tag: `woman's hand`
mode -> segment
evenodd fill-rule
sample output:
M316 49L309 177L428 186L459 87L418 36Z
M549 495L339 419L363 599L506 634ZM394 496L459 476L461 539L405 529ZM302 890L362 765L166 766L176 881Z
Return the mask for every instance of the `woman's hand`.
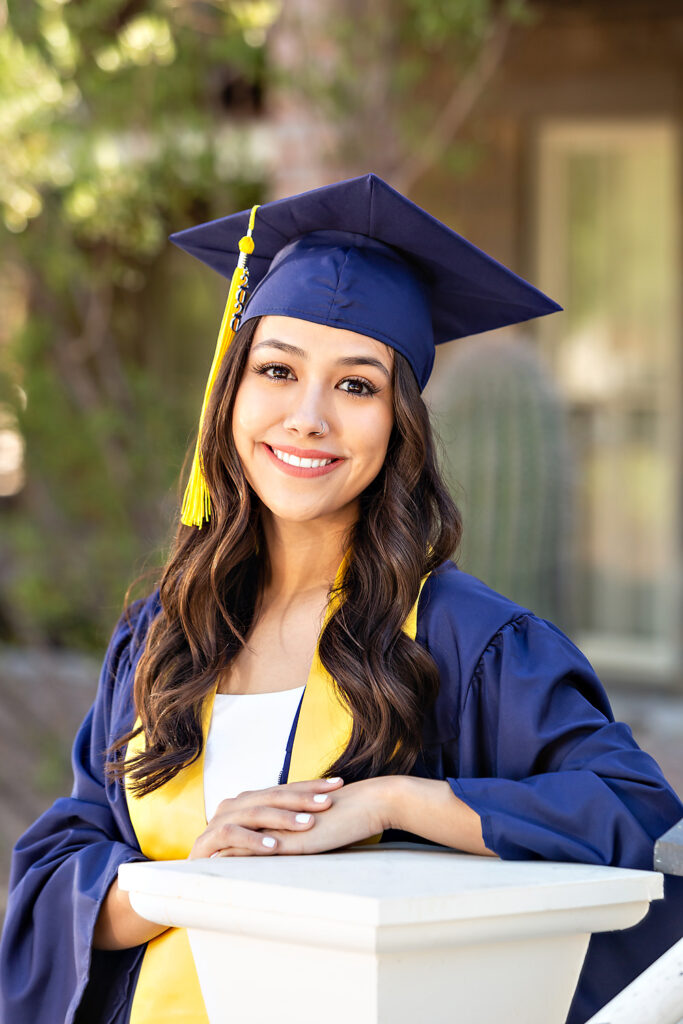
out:
M216 856L248 856L282 853L283 836L298 839L323 819L342 790L343 780L316 779L308 781L278 785L271 788L245 792L221 802L206 829L195 841L188 859ZM313 850L297 851L289 849L285 852L314 852Z
M343 847L390 829L394 829L423 837L431 842L441 844L468 853L490 856L497 856L484 845L480 815L457 797L447 781L397 775L376 777L350 784L330 795L331 805L324 815L316 815L314 826L301 833L268 831L278 842L274 852L282 854L312 854Z
M314 824L302 832L282 831L269 829L267 833L278 841L274 852L280 854L315 854L344 847L378 834L390 827L390 810L386 777L376 777L347 785L329 795L331 804L324 815L316 814Z
M469 853L497 856L484 845L480 815L454 795L449 782L409 776L381 776L342 786L342 781L314 780L277 786L270 789L248 792L222 803L206 830L195 843L190 857L254 855L259 854L313 854L348 846L391 828L422 836L430 841ZM308 822L296 822L296 815L303 813L312 815ZM315 802L315 795L325 796L323 803ZM274 841L274 845L263 845L263 839Z

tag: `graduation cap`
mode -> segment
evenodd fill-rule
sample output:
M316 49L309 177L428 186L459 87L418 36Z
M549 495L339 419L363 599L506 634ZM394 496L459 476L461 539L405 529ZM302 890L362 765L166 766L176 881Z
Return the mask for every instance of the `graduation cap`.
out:
M240 322L262 315L284 315L357 332L388 344L407 358L422 391L433 368L436 344L521 322L560 310L561 306L371 173L272 202L172 234L169 240L232 281L203 404L195 456L180 521L199 526L210 516L210 500L201 469L199 446L205 410L223 357Z

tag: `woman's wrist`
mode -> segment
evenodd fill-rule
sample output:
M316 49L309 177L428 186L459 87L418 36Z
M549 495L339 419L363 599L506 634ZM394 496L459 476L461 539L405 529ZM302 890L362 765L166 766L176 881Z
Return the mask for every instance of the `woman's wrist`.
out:
M412 818L412 805L417 796L417 792L411 785L412 776L394 775L390 776L380 777L383 784L382 791L382 819L384 823L383 828L412 832L410 825Z
M420 836L432 842L466 852L487 855L495 855L484 845L480 816L455 795L447 781L395 775L377 778L378 816L384 830L391 828Z
M397 823L402 809L404 808L405 798L403 791L404 776L394 775L396 776L378 776L365 781L371 795L371 814L376 826L375 834L391 829L396 829L404 827Z
M420 796L419 788L412 783L424 781L414 777L400 775L376 776L367 781L371 795L372 813L377 824L377 832L393 829L420 834L410 827L414 817L415 804Z
M413 816L414 803L419 799L418 789L410 783L423 781L413 777L400 775L389 775L374 777L365 781L370 797L371 819L375 824L377 833L391 829L414 832L410 826Z
M144 944L168 929L167 926L151 922L137 914L133 909L127 892L119 888L117 878L110 887L100 908L93 936L93 948L107 950L125 949Z

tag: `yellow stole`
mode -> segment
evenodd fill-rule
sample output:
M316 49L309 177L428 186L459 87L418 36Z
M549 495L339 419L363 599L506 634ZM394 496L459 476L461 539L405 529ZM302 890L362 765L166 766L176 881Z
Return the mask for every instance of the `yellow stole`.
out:
M132 824L143 854L151 860L175 860L187 858L195 840L206 828L203 780L204 752L216 690L206 698L203 713L203 744L201 756L167 783L144 797L136 797L126 785L127 804ZM145 952L134 996L129 1024L209 1024L185 928L171 928L150 941ZM348 745L353 718L337 697L333 680L322 665L316 648L301 705L286 782L303 781L321 777ZM426 575L421 582L418 597L402 628L414 640L417 628L417 606ZM128 744L127 758L140 753L145 743L141 733ZM323 629L340 601L335 593L326 610ZM348 551L337 572L335 590L343 578L348 558ZM381 834L369 838L366 842L379 842Z

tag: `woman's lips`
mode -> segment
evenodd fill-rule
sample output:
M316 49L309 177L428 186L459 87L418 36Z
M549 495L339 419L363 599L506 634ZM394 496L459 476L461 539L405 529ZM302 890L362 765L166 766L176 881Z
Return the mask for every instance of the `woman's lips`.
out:
M263 447L271 461L277 465L281 470L289 475L300 477L316 477L328 474L341 465L344 459L336 459L327 465L309 468L292 465L281 460L276 456L270 446L264 443Z

